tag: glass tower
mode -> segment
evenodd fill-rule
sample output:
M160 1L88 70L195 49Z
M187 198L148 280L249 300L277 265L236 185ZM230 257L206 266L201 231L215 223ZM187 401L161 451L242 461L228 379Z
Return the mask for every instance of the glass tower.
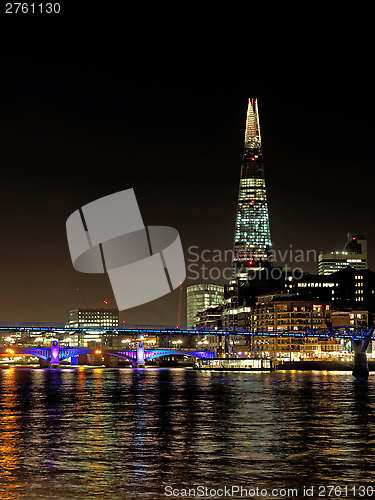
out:
M211 307L215 307L222 304L224 297L224 287L216 284L195 284L187 287L187 327L196 327L196 316L198 312L202 312Z
M233 272L233 277L243 282L247 279L249 271L258 271L264 268L267 260L267 251L271 243L265 181L258 110L258 104L256 99L249 99L248 104L243 157L240 181L235 234Z

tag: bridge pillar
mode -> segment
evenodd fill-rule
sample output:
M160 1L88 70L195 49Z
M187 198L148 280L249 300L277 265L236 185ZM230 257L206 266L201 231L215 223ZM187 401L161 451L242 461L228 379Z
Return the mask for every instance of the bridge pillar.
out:
M371 340L374 327L371 327L365 337L361 339L352 339L352 348L354 352L353 375L357 378L361 378L368 379L369 371L366 353L370 340Z
M59 346L58 341L53 341L51 344L51 357L49 363L50 367L58 367L60 363L59 362Z
M137 346L137 350L136 367L144 367L145 365L144 348L144 344L143 342L139 342Z
M112 368L118 367L118 361L119 363L118 357L106 354L103 357L105 367Z
M86 363L87 365L91 365L91 366L95 364L94 361L94 354L87 354L86 357Z
M79 354L78 357L78 365L84 365L88 364L87 361L87 354L83 353L84 354Z
M78 356L73 356L70 358L71 366L75 366L78 365Z
M49 366L50 366L48 361L42 358L39 358L39 364L40 368L49 368Z
M93 354L87 354L87 365L94 366L102 366L103 362L102 361L102 357L101 355Z

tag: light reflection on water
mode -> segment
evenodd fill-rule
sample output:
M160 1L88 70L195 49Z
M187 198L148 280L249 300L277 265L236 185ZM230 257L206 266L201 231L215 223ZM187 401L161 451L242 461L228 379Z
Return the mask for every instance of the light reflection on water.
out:
M52 370L11 368L0 370L0 498L9 500L21 498L98 498L102 499L165 498L164 487L186 488L200 485L215 488L236 484L248 488L294 487L302 492L302 486L317 485L359 486L372 484L375 477L374 402L375 384L371 375L367 383L356 383L349 372L290 372L268 373L224 372L200 372L182 369L101 369L79 368Z

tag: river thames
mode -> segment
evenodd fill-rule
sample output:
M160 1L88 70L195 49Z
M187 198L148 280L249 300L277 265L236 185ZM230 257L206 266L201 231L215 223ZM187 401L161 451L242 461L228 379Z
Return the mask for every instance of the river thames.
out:
M1 465L0 498L9 500L21 498L42 499L161 499L187 496L199 498L247 498L281 498L375 498L375 377L371 374L367 383L356 382L350 372L287 372L265 373L235 372L205 372L182 368L113 369L81 367L60 369L12 368L0 370L0 393Z

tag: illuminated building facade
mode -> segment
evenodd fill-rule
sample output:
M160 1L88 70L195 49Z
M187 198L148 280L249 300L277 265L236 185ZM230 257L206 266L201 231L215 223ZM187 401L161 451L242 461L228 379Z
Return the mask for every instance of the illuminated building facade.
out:
M318 257L318 271L320 275L328 275L343 269L348 266L358 270L364 270L368 268L367 263L367 240L365 235L361 234L348 233L347 242L343 251L339 251L325 252L321 252Z
M218 306L222 304L224 297L224 287L216 284L198 284L187 287L187 326L192 327L196 326L198 312L202 312L208 309L208 308Z
M326 318L331 312L331 305L330 301L312 300L302 300L298 295L280 294L269 294L257 297L255 305L250 307L244 307L238 316L238 326L247 329L260 332L282 330L299 331L309 329L326 328ZM230 336L229 342L231 343L233 352L241 356L264 356L273 358L279 361L294 361L320 359L335 359L347 353L347 346L339 339L332 338L323 340L316 338L297 338L281 336L277 337L262 337L258 336L238 337Z
M70 311L69 316L69 321L65 326L69 328L75 328L88 329L87 331L78 333L78 341L80 345L89 346L93 343L98 343L102 342L103 336L103 330L110 330L118 327L119 323L119 309L91 308L86 308L84 309L75 309ZM71 332L68 338L72 338Z
M238 326L247 329L264 332L271 331L314 329L326 327L325 320L327 313L331 308L331 302L318 300L304 300L297 295L287 294L268 294L256 297L256 303L250 307L243 307L239 315Z
M288 293L298 294L302 299L309 300L318 299L331 301L335 308L346 307L361 307L375 313L375 273L368 269L364 270L357 270L350 266L346 266L345 268L337 272L325 275L315 275L307 273L300 279L294 279L289 277L285 285L287 289Z
M240 180L235 235L233 271L233 277L241 281L246 281L249 270L257 271L263 268L267 259L267 250L271 244L268 209L266 191L259 121L258 104L256 99L249 99L248 104L243 157Z
M215 307L210 307L203 311L199 311L196 316L196 326L206 328L222 328L222 319L223 307L224 306L220 305Z
M94 308L88 308L86 309L75 309L70 311L69 320L67 326L75 328L97 328L110 329L118 327L119 323L119 311L116 309Z

